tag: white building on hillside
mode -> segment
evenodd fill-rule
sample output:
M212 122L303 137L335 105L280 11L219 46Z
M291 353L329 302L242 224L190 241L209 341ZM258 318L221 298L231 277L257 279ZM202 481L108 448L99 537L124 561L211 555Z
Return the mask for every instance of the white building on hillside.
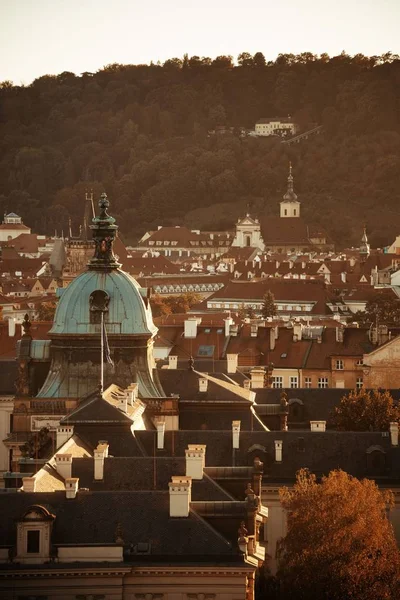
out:
M255 125L255 134L259 136L265 136L278 135L282 137L286 137L290 135L294 135L297 131L297 127L290 117L273 117L271 118L263 118L259 119Z
M21 234L31 234L31 229L23 224L21 217L14 213L4 214L4 219L0 227L0 242L6 242L11 240L17 237Z

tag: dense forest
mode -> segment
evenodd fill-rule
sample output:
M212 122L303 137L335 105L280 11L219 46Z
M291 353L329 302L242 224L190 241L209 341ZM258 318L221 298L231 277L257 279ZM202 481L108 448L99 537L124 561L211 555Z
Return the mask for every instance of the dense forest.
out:
M365 222L373 245L387 245L400 230L400 57L388 53L380 57L350 56L343 52L340 56L280 54L275 61L267 63L262 53L239 55L236 66L231 56L220 56L214 59L183 56L156 65L108 65L95 73L44 75L27 86L16 86L7 81L0 84L0 211L15 211L38 232L66 231L70 217L75 233L82 222L84 193L92 188L96 196L105 189L112 202L112 213L117 216L125 241L132 242L147 230L162 224L211 229L229 228L248 206L254 214L278 214L278 202L285 189L289 159L293 164L296 190L302 203L302 215L311 223L325 227L339 245L357 244ZM291 115L304 131L316 124L323 125L323 132L299 144L286 145L278 138L239 137L239 126L253 129L258 118ZM217 124L235 127L231 135L208 135Z

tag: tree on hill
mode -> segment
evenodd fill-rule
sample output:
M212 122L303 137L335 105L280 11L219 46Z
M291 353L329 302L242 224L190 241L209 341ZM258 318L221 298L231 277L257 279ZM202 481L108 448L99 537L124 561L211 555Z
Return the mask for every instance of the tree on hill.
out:
M394 403L392 396L387 390L382 391L378 390L367 390L363 388L351 391L341 399L339 406L336 407L333 416L333 422L337 429L347 431L388 431L390 422L399 421L400 415L399 408Z
M263 297L262 314L263 318L267 319L266 318L275 316L276 314L275 298L273 294L269 289L264 295Z
M400 558L392 527L386 514L394 504L392 491L380 491L375 482L365 479L360 481L341 470L333 471L318 484L314 475L304 469L299 471L293 489L283 488L280 492L281 503L287 514L287 533L279 549L279 566L277 575L281 591L280 598L287 600L378 600L393 600L400 595Z

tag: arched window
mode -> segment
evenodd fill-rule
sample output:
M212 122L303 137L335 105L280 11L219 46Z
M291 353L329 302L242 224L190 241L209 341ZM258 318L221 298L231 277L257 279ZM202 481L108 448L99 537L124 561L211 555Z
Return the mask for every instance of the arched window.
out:
M90 308L90 323L101 323L101 315L103 312L105 320L108 313L108 307L110 298L106 292L102 290L96 290L91 293L89 298Z

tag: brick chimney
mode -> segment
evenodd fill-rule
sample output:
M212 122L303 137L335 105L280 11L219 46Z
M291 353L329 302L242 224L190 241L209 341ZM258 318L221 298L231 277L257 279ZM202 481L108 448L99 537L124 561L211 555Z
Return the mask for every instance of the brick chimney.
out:
M189 513L191 497L191 488L192 482L191 477L177 476L173 476L172 480L169 484L170 513L170 517L188 517Z
M225 337L229 337L230 335L230 329L231 327L234 323L233 319L230 316L225 319L224 318L225 328Z
M79 478L74 478L70 477L65 480L66 496L67 499L73 499L75 498L78 491L79 485Z
M35 492L36 490L36 478L34 477L24 477L22 478L23 486L23 491L26 492Z
M275 443L275 461L278 462L282 462L282 456L283 440L275 440L274 445Z
M206 445L189 444L187 449L185 450L186 462L186 475L196 480L201 480L203 477L203 472L205 465L205 459Z
M177 368L177 364L178 356L174 355L175 356L170 356L168 357L169 363L168 368L174 370L178 369Z
M300 323L294 323L293 328L293 340L294 342L301 341L302 339L302 324Z
M227 354L227 370L228 374L231 373L236 373L236 372L238 365L238 354Z
M55 458L56 462L56 469L60 476L64 479L70 478L72 473L72 454L56 454Z
M326 430L326 421L310 421L310 425L311 431L316 432L325 432Z
M394 446L398 446L399 428L399 424L396 422L391 422L390 425L390 429L391 445Z
M70 425L61 425L57 427L56 436L56 445L57 449L61 447L66 441L72 437L74 431L74 427Z
M241 420L235 420L233 421L232 422L232 445L233 449L239 449L240 433Z

